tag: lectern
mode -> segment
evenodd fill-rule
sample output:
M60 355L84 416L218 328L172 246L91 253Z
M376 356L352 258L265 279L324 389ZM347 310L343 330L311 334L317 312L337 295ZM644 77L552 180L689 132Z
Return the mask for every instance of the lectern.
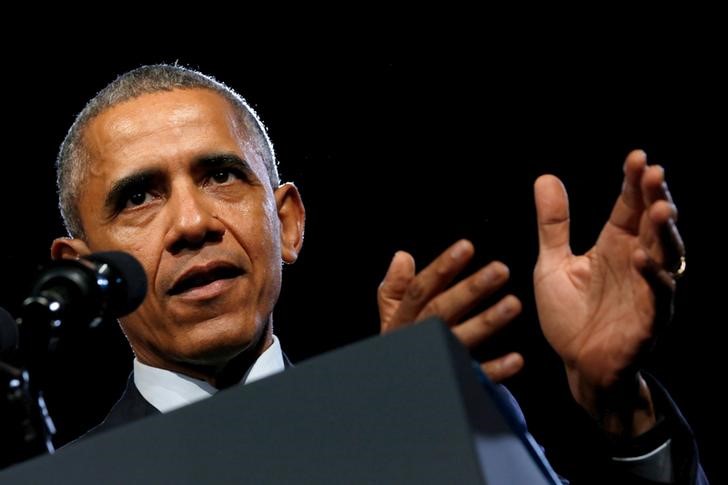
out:
M555 476L518 420L512 418L498 387L487 381L446 327L437 321L428 321L385 336L374 337L311 359L283 373L249 385L229 389L203 401L167 414L151 417L65 447L53 455L37 458L0 472L0 483L148 484L267 483L320 484L556 484Z

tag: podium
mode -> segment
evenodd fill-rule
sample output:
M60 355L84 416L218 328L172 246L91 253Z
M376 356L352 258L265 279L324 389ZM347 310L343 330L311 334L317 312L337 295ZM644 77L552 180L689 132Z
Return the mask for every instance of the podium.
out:
M208 399L163 415L150 417L67 446L53 455L40 457L0 472L0 483L149 484L247 483L344 484L556 484L556 478L521 424L507 413L499 389L478 372L467 353L440 321L428 321L385 336L371 338L311 359L287 371L258 382L225 390Z

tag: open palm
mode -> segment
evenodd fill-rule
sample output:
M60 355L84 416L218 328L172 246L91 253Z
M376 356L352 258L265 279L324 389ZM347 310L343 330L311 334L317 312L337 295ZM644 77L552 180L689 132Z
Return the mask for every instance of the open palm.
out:
M540 252L534 275L534 283L539 319L546 338L565 363L572 391L578 399L577 383L605 389L611 387L620 379L636 372L641 356L653 338L656 324L670 317L674 280L665 268L675 266L675 260L685 253L675 226L676 212L666 187L662 169L657 166L647 167L644 152L636 151L629 155L625 164L625 183L608 221L594 246L584 255L573 255L569 245L569 212L566 191L558 178L546 175L536 180L535 191L539 228Z

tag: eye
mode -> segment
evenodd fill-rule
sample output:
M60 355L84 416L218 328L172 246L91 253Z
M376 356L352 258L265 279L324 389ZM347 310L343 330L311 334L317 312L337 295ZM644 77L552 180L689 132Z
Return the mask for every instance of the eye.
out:
M142 205L152 200L152 194L146 191L140 191L132 194L128 197L125 206L127 208L131 208Z
M236 177L235 176L230 169L219 169L211 173L210 178L216 183L220 184L224 184L229 182Z

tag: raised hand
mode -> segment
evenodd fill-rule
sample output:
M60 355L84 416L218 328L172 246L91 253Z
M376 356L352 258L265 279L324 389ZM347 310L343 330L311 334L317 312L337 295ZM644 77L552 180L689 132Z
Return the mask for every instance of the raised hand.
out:
M624 184L610 216L593 247L583 255L573 255L569 243L569 207L566 191L558 178L548 175L540 177L535 185L540 248L538 261L534 273L534 287L540 323L547 339L564 361L572 394L589 411L598 416L614 397L633 399L636 407L643 407L647 414L651 413L649 394L638 372L641 358L652 342L658 325L667 321L671 316L675 279L670 271L684 262L684 247L676 227L677 211L672 201L660 166L647 166L645 152L632 151L624 164Z
M461 239L420 272L416 274L414 258L403 250L396 253L378 292L378 301L382 333L419 321L431 316L437 316L450 325L455 336L468 348L473 348L484 342L487 338L510 322L521 310L521 303L514 295L508 295L489 308L463 321L463 317L479 303L499 289L508 279L510 270L501 262L492 262L472 275L451 286L452 280L465 268L475 252L472 243ZM482 369L493 381L497 382L516 374L523 367L523 357L517 353L510 353L497 359L481 364Z

